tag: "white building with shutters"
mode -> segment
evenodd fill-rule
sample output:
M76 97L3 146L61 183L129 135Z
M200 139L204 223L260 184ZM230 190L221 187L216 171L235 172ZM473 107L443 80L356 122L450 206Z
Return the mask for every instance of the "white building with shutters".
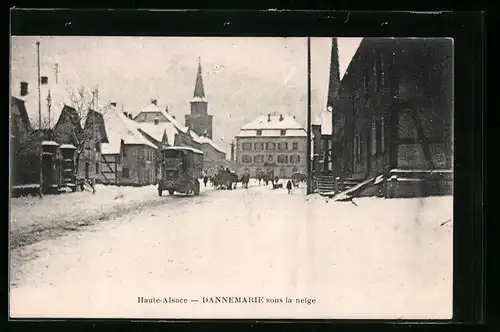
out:
M277 176L281 178L289 178L295 173L306 174L307 134L306 130L291 116L275 115L268 114L260 117L242 127L239 133L235 138L235 163L239 174L249 173L251 177L255 177L261 174L268 174L272 176Z

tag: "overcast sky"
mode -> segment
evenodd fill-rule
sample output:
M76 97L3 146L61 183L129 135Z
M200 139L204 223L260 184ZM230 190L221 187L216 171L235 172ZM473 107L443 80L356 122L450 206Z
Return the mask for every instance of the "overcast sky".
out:
M245 38L193 37L189 38L155 37L77 37L23 36L12 38L12 95L18 95L19 81L28 81L32 87L36 86L37 69L36 42L40 41L42 75L49 76L49 80L54 84L55 64L59 67L58 83L68 87L83 85L89 88L99 85L99 102L115 101L127 111L135 115L155 97L162 108L168 105L170 110L182 124L190 108L189 102L193 94L199 56L201 59L205 89L210 114L214 116L214 140L223 137L226 144L238 133L240 127L260 115L274 112L295 115L300 123L305 125L307 105L307 63L306 38ZM314 120L325 107L327 93L331 38L312 38L311 46L312 68L312 103ZM339 38L340 73L342 77L362 38ZM30 117L36 118L37 110L28 110Z

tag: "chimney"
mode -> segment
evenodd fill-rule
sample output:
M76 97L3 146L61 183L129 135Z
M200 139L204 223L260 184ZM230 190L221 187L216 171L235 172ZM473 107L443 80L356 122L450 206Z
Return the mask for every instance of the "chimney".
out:
M124 116L128 118L128 113L127 112L123 112L123 114L126 115Z
M26 82L21 82L20 85L20 96L23 97L27 95L28 95L28 83Z
M157 106L157 99L152 99L151 102L153 105Z
M266 121L271 122L271 114L268 114L268 120Z
M132 114L128 114L129 119L131 119L132 121L133 117Z
M173 114L172 117L173 119L177 119L176 118Z
M111 106L116 107L117 105L117 103L115 102L111 102L110 104Z
M157 125L159 124L159 119L157 115L154 120L154 124Z
M280 114L279 119L279 121L283 121L284 119L282 115L283 114Z
M48 77L46 76L41 76L41 84L43 85L48 84Z

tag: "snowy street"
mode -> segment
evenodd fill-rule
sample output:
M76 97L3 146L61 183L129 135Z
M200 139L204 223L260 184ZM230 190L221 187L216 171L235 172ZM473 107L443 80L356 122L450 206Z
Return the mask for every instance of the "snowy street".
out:
M92 215L95 220L87 225L68 229L57 237L47 236L11 250L11 289L10 308L12 317L191 318L449 318L452 312L452 220L453 200L451 196L416 199L393 199L365 198L355 199L357 206L348 202L332 202L317 195L305 196L304 189L295 189L290 196L284 188L275 190L253 183L249 189L224 190L204 189L199 197L159 197L153 188L122 188L118 190L140 192L144 201L154 202L144 206L131 199L125 204L135 208L119 214L114 207ZM316 300L315 304L207 304L203 299L218 296L261 296L265 298L307 298ZM186 298L188 303L139 303L138 298ZM43 198L49 200L60 201L77 193ZM16 204L31 204L13 202L12 223L23 216L15 214ZM60 212L51 222L58 218L76 218ZM12 226L12 233L30 225ZM106 213L113 214L108 218L101 218Z

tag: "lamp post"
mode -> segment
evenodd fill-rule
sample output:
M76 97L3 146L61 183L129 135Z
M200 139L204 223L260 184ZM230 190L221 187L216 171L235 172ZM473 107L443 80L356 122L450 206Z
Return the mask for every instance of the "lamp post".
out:
M48 95L46 101L47 99L48 117L48 129L49 139L52 140L51 123L51 119L50 114L51 116L51 110L52 100L50 91L49 89Z

